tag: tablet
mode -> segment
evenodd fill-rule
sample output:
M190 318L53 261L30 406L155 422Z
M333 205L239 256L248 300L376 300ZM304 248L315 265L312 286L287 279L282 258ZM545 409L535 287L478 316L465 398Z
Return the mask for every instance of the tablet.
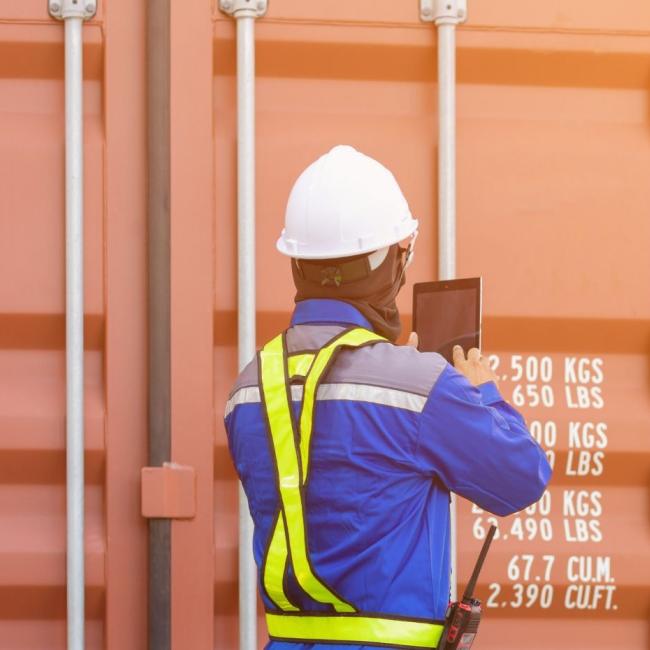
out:
M418 350L423 351L433 351L439 353L452 363L452 350L454 345L460 344L466 354L471 347L481 348L481 318L482 278L478 277L415 284L413 295L413 328L419 339Z

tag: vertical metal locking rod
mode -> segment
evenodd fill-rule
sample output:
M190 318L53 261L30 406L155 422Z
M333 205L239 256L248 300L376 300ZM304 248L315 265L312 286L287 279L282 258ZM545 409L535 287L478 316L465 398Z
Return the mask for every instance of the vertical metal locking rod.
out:
M456 276L456 161L455 78L455 23L445 21L436 23L438 34L438 87L439 133L438 150L439 160L438 207L439 248L439 280L452 279Z
M239 343L238 366L240 370L254 357L256 348L255 261L255 109L254 86L255 78L254 55L254 18L249 16L237 16L237 35L238 161L238 339ZM239 485L239 637L241 650L255 650L257 646L257 623L256 568L252 552L253 544L253 526L245 493Z
M456 137L455 92L456 77L455 36L456 26L467 19L467 0L420 0L420 15L422 20L436 23L438 38L438 108L439 117L438 140L438 275L441 280L454 278L456 274ZM457 528L456 497L452 493L450 508L451 599L457 601Z
M83 268L83 21L93 16L97 8L93 2L80 3L69 0L58 2L50 0L48 10L53 17L64 20L65 47L65 175L66 265L66 438L67 590L67 650L83 650L85 646L85 601L84 596L85 574L84 549L84 293Z
M83 287L83 170L82 37L82 18L68 17L65 21L65 92L66 114L66 369L67 395L66 422L67 512L67 560L68 650L81 650L85 647L84 638L85 603L84 598L85 571L84 556L84 343L83 320L84 316Z
M238 203L238 362L240 370L252 360L256 351L255 254L255 20L266 12L267 6L266 0L252 2L245 0L220 0L220 10L235 18L237 26L237 81ZM239 646L241 650L257 650L257 572L252 552L253 538L253 523L250 516L246 497L240 484L239 491Z

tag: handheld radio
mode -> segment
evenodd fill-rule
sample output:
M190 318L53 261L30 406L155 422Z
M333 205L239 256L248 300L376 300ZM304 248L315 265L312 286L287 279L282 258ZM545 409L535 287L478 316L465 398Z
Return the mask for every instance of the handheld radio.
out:
M496 526L492 525L488 532L472 574L461 601L457 601L449 604L445 618L445 626L437 650L470 650L478 630L482 611L481 602L473 597L474 588L496 530Z

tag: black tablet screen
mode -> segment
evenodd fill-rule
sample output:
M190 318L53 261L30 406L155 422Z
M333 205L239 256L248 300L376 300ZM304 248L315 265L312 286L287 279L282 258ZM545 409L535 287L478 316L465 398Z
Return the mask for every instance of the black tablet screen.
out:
M460 344L466 353L471 347L480 347L480 335L481 283L480 278L468 279L417 284L414 289L414 327L419 339L418 348L422 351L434 351L440 353L451 363L453 345Z

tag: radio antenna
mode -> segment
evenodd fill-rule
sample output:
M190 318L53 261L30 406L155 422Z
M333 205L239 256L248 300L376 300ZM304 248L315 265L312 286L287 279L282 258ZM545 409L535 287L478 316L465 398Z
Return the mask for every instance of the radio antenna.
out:
M467 587L463 596L463 600L470 599L472 598L478 577L482 568L491 543L497 529L495 525L491 525L488 532Z

